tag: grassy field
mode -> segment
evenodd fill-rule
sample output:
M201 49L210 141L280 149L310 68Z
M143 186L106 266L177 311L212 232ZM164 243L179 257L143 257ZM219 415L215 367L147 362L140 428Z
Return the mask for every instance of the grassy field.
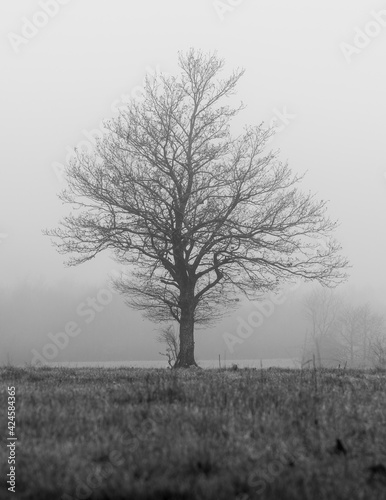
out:
M241 500L256 499L386 499L386 373L343 370L197 370L118 369L20 368L0 368L1 440L0 468L2 472L0 498L35 499L151 499L158 500L181 499ZM6 484L7 462L7 386L16 386L16 494L8 493Z

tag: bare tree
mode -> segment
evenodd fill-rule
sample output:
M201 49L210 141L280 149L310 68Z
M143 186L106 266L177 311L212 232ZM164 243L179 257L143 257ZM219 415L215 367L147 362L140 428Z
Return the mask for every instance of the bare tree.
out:
M153 321L178 321L180 329L180 353L176 367L194 366L194 326L215 321L236 304L235 298L240 292L255 300L267 291L277 289L281 282L299 277L332 286L345 278L346 260L339 255L340 245L331 237L336 224L327 217L325 202L316 201L312 195L300 192L297 186L301 178L292 174L287 164L282 164L273 152L264 153L264 147L273 132L260 126L246 127L243 133L233 138L230 131L230 121L243 108L226 105L225 100L233 94L243 71L236 71L224 79L219 77L224 64L216 55L191 50L179 56L180 74L176 77L159 76L146 82L143 101L129 103L117 119L110 121L109 132L98 144L93 154L79 154L67 172L68 186L61 198L79 209L79 213L64 218L59 229L45 232L54 238L59 251L75 255L67 263L73 265L88 261L105 249L112 249L118 262L131 266L131 273L116 281L116 288L125 295L128 305L140 310ZM321 238L329 243L319 255L315 250Z
M340 320L340 330L339 330L341 341L347 351L347 356L349 361L352 366L357 365L368 365L371 361L371 345L381 347L382 343L378 341L382 338L383 317L371 310L370 304L363 304L358 306L346 305L343 309Z
M342 303L341 299L333 290L324 288L316 288L309 293L305 300L306 314L310 320L311 328L311 334L313 338L333 336L338 324Z
M162 328L157 338L158 342L166 346L166 353L159 353L168 358L168 363L171 368L175 365L179 357L180 348L178 335L176 333L172 325L168 325L167 327Z
M324 364L335 365L343 361L342 356L342 351L337 341L342 304L342 300L333 290L324 288L314 288L306 297L304 303L306 316L309 321L310 327L309 331L311 339L311 346L307 344L306 338L306 358L315 353L319 367Z
M310 323L310 335L312 342L311 350L309 344L305 349L308 357L315 351L319 366L323 364L349 363L349 366L367 365L372 362L376 351L378 356L381 351L383 318L372 310L369 304L353 304L339 296L332 290L319 288L313 290L306 298L305 303L307 316Z
M371 345L376 345L377 341L381 340L385 336L384 321L384 317L371 309L370 305L367 303L359 307L360 335L361 342L360 345L361 356L364 364L367 364L368 360L371 360ZM377 344L381 346L381 343Z
M344 347L346 354L346 358L349 362L350 366L354 366L357 356L357 351L360 340L360 311L358 307L348 304L342 309L339 320L339 328L336 333L338 334Z
M382 368L386 368L386 336L385 332L382 332L370 339L369 348L369 356L372 363L375 367Z

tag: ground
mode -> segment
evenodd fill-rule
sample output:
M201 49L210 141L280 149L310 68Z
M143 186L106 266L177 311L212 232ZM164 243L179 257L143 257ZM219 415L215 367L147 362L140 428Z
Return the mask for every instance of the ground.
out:
M1 472L0 498L29 499L198 499L203 500L304 499L386 499L386 372L347 370L291 370L277 369L209 370L111 369L19 368L0 368L1 440L0 468ZM5 479L8 466L6 406L8 385L16 387L16 493L8 495Z

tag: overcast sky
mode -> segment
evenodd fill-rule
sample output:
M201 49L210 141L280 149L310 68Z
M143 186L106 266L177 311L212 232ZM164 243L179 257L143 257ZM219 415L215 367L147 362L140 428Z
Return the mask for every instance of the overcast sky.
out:
M237 119L243 124L274 123L279 127L272 148L280 147L280 158L287 161L294 172L308 172L302 185L329 202L329 215L341 223L336 235L352 265L349 286L372 290L379 302L386 305L386 231L386 65L386 2L363 0L325 0L321 2L306 0L242 0L155 1L99 0L1 0L0 23L2 72L0 98L1 120L0 243L0 275L3 288L23 283L50 282L53 286L63 282L92 287L103 286L108 273L117 266L105 255L79 267L67 269L41 229L54 227L67 210L56 197L64 185L60 170L75 145L90 145L90 132L99 128L102 119L113 117L117 106L138 93L146 73L158 70L173 73L177 71L177 53L192 47L215 51L226 61L226 71L241 66L247 70L238 87L237 97L248 106ZM148 333L154 327L141 321L135 312L135 324ZM136 344L149 343L149 337L137 331ZM41 346L46 332L39 332L31 344ZM31 332L36 317L31 313ZM3 353L8 348L3 337ZM221 327L215 333L220 339ZM211 343L214 351L221 348Z

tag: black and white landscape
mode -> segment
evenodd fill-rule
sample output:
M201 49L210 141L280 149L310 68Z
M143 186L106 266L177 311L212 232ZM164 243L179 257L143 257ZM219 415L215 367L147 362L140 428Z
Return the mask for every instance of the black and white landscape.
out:
M385 398L386 349L385 224L386 210L385 89L386 5L362 0L334 2L224 0L155 2L43 0L34 2L5 0L1 7L3 77L1 81L2 136L0 198L0 311L1 497L27 499L334 499L386 499Z

